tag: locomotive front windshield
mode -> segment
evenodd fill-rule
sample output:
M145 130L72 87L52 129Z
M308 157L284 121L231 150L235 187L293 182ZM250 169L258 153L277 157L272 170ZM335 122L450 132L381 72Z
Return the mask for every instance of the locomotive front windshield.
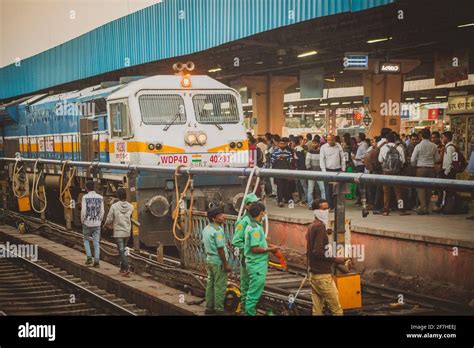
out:
M240 118L237 101L234 95L230 94L197 94L193 96L193 102L196 119L199 123L206 124L212 124L216 123L221 124L226 124L239 123Z
M184 100L180 95L174 94L144 94L139 97L139 104L143 123L149 125L166 125L172 122L175 124L185 124L187 119L184 104Z

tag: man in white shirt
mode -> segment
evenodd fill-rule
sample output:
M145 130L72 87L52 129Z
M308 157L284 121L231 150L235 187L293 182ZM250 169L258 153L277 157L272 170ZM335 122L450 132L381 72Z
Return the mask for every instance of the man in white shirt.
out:
M381 147L378 158L378 161L382 164L383 174L386 175L401 175L401 170L405 162L405 154L401 145L395 145L395 133L391 132L386 137L387 143ZM410 215L405 209L402 191L401 187L397 186L393 186L399 211L401 216L406 215ZM390 212L390 208L391 186L387 185L383 185L384 201L384 205L383 216L388 216Z
M99 268L100 254L100 233L102 220L104 216L104 204L103 197L94 191L94 185L93 181L87 181L86 186L87 194L82 197L81 206L81 222L83 225L84 248L87 256L86 265L92 265L92 257L89 239L92 235L94 247L94 258L93 267Z
M346 164L344 156L343 148L340 144L336 143L335 138L332 134L327 137L327 143L322 146L320 152L320 164L322 172L344 172L346 169ZM329 206L332 211L334 209L333 188L333 184L326 183L326 190L327 194L326 196L329 202Z
M454 153L456 152L456 147L452 141L453 137L453 133L449 131L445 131L442 136L442 141L445 146L444 148L444 152L442 164L442 170L440 174L440 178L456 179L456 173L452 170ZM451 191L443 191L443 197L439 200L441 207L450 195L455 193Z
M358 173L364 173L365 169L364 159L365 155L366 154L369 147L369 145L366 140L366 135L363 133L359 133L358 140L358 147L355 155L353 155L353 160L355 167L355 172ZM361 204L361 197L360 192L359 185L357 185L356 192L358 199L357 197L357 202L354 204Z
M436 175L434 165L440 158L437 145L434 144L430 141L431 135L430 129L424 128L421 133L423 139L415 148L411 157L411 163L413 167L416 167L416 173L417 177L434 178ZM420 207L417 211L417 215L428 215L428 208L430 201L431 193L431 189L419 188L417 190Z

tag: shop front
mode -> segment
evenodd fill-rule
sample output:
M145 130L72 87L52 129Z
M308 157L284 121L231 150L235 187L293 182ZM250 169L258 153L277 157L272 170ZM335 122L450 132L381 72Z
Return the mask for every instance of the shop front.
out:
M470 140L474 133L474 95L467 95L465 96L453 96L448 99L448 114L450 119L451 129L453 133L453 139L455 143L464 154L467 157L469 153Z

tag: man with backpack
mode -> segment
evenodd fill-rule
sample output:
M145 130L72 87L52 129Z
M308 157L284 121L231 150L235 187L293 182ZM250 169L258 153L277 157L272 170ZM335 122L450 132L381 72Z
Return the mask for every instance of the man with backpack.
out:
M414 149L411 159L412 166L416 167L416 177L434 178L436 174L434 166L439 159L438 146L430 141L431 132L428 128L424 128L421 132L422 140ZM432 190L424 188L418 188L417 190L420 206L417 210L417 215L427 215Z
M442 164L442 170L439 176L441 178L452 179L456 179L456 175L463 172L467 165L467 163L461 151L456 147L452 141L453 139L453 132L447 131L443 133L442 140L445 145L444 148L444 154ZM458 194L454 191L446 191L446 190L441 193L440 207L440 211L445 214L461 214L467 212L467 208Z
M380 152L381 147L386 144L386 138L382 138L382 136L378 136L377 138L373 139L373 143L368 149L364 158L364 163L365 167L370 174L382 174L381 164L378 159ZM383 191L382 186L378 185L368 186L368 195L369 209L373 209L373 214L381 214L381 209L383 202Z
M382 171L384 175L400 175L405 161L405 156L404 149L399 145L398 147L395 143L396 138L395 133L391 132L386 137L387 143L380 148L378 159L382 166ZM397 186L393 186L394 189L398 207L401 215L410 215L406 210L404 204L401 187ZM384 205L383 216L388 216L390 211L391 186L387 185L383 185L384 201Z

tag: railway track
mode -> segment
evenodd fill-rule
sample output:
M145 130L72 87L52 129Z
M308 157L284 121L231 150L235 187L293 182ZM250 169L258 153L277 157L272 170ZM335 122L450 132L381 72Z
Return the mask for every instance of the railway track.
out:
M39 260L34 262L17 255L12 255L12 257L0 259L0 311L5 315L57 315L61 316L72 315L127 315L131 316L146 315L146 311L126 302L116 296L89 284L44 261Z
M472 310L466 305L401 290L362 282L362 308L346 310L345 315L419 315L472 314ZM262 313L266 313L270 308L275 314L290 315L311 315L311 290L308 280L302 287L296 299L292 301L304 278L304 272L296 267L286 271L276 268L271 268L268 273L266 285L261 301ZM131 266L138 274L145 272L158 281L197 296L204 297L206 275L192 270L185 270L180 267L180 261L175 258L165 256L163 263L157 262L156 255L142 251L131 251L130 256ZM30 226L30 232L36 232L47 238L78 249L82 249L82 234L67 230L63 226L50 222L42 222L38 218L21 215L7 210L6 215L13 219L20 219ZM106 241L100 241L105 261L118 265L118 255L115 245ZM403 303L399 302L399 294L403 294Z

